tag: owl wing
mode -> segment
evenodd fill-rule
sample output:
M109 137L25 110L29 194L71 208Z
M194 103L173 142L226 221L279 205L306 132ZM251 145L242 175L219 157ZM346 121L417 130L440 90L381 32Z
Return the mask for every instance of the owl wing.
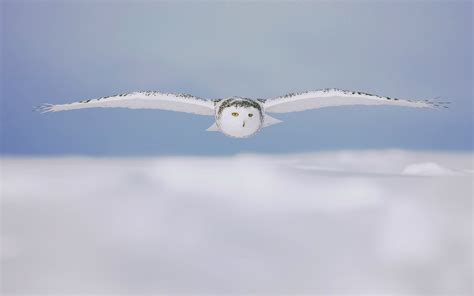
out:
M145 92L136 92L80 101L72 103L55 105L47 104L40 106L37 110L43 113L48 112L53 112L89 108L118 108L141 109L156 109L190 113L201 115L214 115L214 102L186 94L177 94L163 93L151 91Z
M265 100L264 105L265 111L271 113L281 113L294 112L327 107L332 107L354 105L387 105L408 107L421 108L432 108L439 107L449 102L433 102L426 100L422 101L408 100L386 97L359 92L335 89L324 89L322 90L311 91L305 92L288 94L281 97Z

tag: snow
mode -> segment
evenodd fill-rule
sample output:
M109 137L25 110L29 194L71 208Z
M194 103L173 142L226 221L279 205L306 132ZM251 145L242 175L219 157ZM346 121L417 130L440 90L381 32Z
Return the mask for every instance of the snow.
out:
M458 173L454 171L441 166L439 164L431 162L426 162L428 163L418 163L409 165L403 170L402 174L411 175L428 176L432 176L455 175Z
M29 158L2 158L2 214L2 294L101 294L252 293L447 294L472 294L472 233L473 155L469 153L429 153L390 150L386 151L349 151L283 155L258 155L246 154L228 157L93 158L81 157Z

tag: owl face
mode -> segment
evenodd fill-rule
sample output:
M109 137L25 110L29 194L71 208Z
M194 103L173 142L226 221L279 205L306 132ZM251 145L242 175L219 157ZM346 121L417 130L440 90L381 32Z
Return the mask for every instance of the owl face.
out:
M255 103L249 104L241 101L222 108L219 111L216 122L221 131L227 135L234 137L243 138L248 137L256 133L262 127L262 116L261 111Z

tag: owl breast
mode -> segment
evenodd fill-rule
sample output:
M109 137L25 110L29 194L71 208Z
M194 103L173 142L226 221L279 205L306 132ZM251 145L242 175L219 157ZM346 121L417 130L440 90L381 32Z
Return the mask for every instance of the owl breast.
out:
M216 109L216 123L219 129L225 134L232 137L241 138L249 137L257 133L262 128L263 122L263 114L261 105L257 102L246 98L231 98L222 101L220 105Z

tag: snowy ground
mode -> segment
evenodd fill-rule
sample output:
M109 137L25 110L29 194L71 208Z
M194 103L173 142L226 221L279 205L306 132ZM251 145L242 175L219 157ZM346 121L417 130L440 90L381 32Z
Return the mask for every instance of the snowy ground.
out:
M246 293L306 293L463 295L472 293L472 240L473 154L419 153L396 151L364 151L272 156L268 155L242 155L231 157L182 157L131 159L62 158L2 158L1 196L2 294L67 294Z

